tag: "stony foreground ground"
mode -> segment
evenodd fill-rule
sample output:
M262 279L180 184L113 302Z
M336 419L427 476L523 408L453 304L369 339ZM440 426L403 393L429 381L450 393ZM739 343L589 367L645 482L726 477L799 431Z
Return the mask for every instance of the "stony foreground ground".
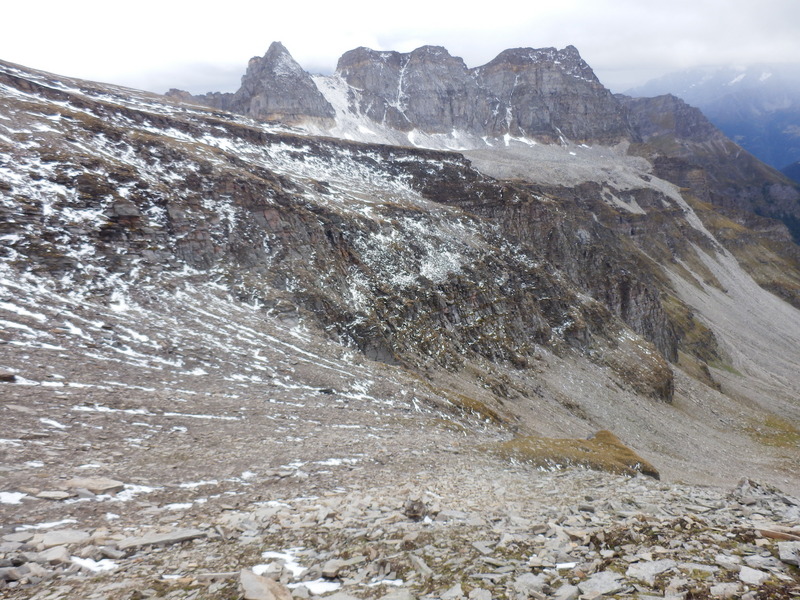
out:
M142 347L158 330L85 319L75 336L35 324L48 319L24 314L13 324L32 338L9 337L2 360L15 375L0 383L0 596L17 599L270 598L490 600L494 598L704 598L791 599L799 596L800 500L751 479L721 487L693 485L575 469L549 472L503 460L484 449L514 434L442 401L425 382L398 369L369 366L351 352L314 345L299 329L257 331L210 319L209 299L200 320L183 307L192 327L164 329L178 342L179 353L154 353Z
M469 438L448 428L428 433L422 427L413 451L388 432L375 429L386 453L289 462L271 470L241 473L239 477L156 486L66 472L45 490L29 487L13 496L6 491L0 552L0 589L5 597L55 600L61 598L306 598L403 600L417 598L489 600L493 598L795 598L800 596L800 502L776 490L745 480L732 491L665 483L641 476L632 478L581 470L545 472L523 465L501 464L492 457L471 452Z

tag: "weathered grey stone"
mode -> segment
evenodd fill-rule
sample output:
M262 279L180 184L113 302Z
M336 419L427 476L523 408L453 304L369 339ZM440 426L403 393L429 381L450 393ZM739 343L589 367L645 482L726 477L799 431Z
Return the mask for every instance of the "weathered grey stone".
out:
M487 555L492 554L493 551L491 546L491 542L481 541L476 541L471 544L476 549L482 554Z
M532 592L541 592L547 583L547 579L545 575L541 574L526 573L516 578L512 584L512 588L516 591L526 596L530 596Z
M240 572L239 581L242 588L245 600L292 600L292 596L289 590L284 586L271 579L257 575L252 571L248 569L244 569Z
M40 553L37 557L38 562L49 564L65 564L70 562L70 554L66 546L54 546Z
M51 575L51 571L50 571L40 564L33 562L27 562L20 567L20 570L24 571L26 577L31 578L46 578Z
M300 584L291 588L291 593L294 598L298 598L304 600L310 598L311 595L308 589L305 585Z
M652 586L654 584L656 576L675 567L677 565L676 561L669 559L663 559L658 561L646 562L639 562L630 565L626 572L626 576L641 580Z
M169 545L182 542L205 537L207 536L207 532L197 529L182 529L164 533L156 533L138 537L127 538L117 543L117 547L121 550L151 546Z
M747 566L743 566L739 572L739 579L743 582L750 585L760 585L770 578L770 574L756 569L753 569Z
M70 529L65 529L61 530L55 530L44 533L41 542L45 549L57 546L64 545L77 544L87 540L91 536L85 531Z
M779 542L777 545L780 560L785 563L797 566L800 566L800 542Z
M124 483L113 479L102 477L94 477L90 478L76 478L69 480L66 484L67 488L76 489L85 489L97 495L104 494L116 494L124 489Z
M411 554L409 557L415 569L421 573L425 577L431 577L434 572L421 557L415 554Z
M482 588L474 588L469 594L468 598L471 600L492 600L492 594L489 590Z
M712 596L722 598L736 598L741 591L741 584L733 582L727 582L725 583L719 583L711 586L709 590Z
M23 544L19 542L0 542L0 555L13 553L17 551L22 548ZM1 560L0 562L0 566L4 566Z
M725 569L734 571L738 571L741 567L742 560L741 557L732 555L719 554L715 556L715 560L716 564Z
M553 594L554 600L577 600L579 595L580 591L578 587L570 584L564 584L556 590Z
M603 571L593 575L588 579L578 584L580 591L584 594L591 597L601 595L611 594L621 590L623 587L619 581L622 577L621 574L610 571Z
M345 561L337 559L331 559L324 564L322 568L322 575L324 578L331 579L337 578L342 568L346 567Z
M17 567L5 567L0 569L0 581L17 581L23 578L26 572Z
M696 571L702 572L710 574L717 572L720 568L718 566L708 565L702 563L690 562L684 562L678 564L678 568L682 570L691 572Z
M439 521L458 520L467 520L468 514L462 511L454 510L443 510L438 513L435 520Z
M464 594L461 584L457 583L441 595L441 600L454 600L462 597Z
M780 561L772 556L767 556L754 555L743 558L746 565L754 569L771 569L780 567Z
M60 490L47 490L36 494L36 497L42 499L57 500L64 500L70 498L75 494Z
M407 588L401 588L392 590L380 597L380 600L416 600L416 596Z
M124 558L125 554L123 551L117 549L110 546L103 546L98 549L98 553L101 558L106 558L114 560L118 560Z
M4 541L13 542L17 542L24 543L29 541L34 538L34 533L30 531L22 531L4 535L2 538Z

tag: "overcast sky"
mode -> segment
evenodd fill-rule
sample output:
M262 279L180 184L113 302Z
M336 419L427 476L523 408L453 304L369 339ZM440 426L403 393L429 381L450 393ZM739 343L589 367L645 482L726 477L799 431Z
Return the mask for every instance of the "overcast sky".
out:
M311 73L331 73L340 54L358 46L406 52L425 44L441 45L473 67L486 63L506 48L575 45L605 85L618 93L654 77L689 66L727 64L744 65L761 62L800 62L800 0L530 0L515 2L500 0L471 1L413 0L386 2L354 0L302 1L192 0L140 0L131 3L94 0L8 0L0 11L4 24L0 42L0 59L56 73L162 92L174 86L195 93L210 91L236 91L249 58L264 54L272 41L282 41L296 60Z

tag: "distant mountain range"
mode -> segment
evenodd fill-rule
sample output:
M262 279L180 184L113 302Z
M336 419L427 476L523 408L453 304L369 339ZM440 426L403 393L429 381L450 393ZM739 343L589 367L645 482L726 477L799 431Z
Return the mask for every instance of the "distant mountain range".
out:
M628 96L647 97L670 93L701 109L706 116L729 137L758 158L777 169L784 169L800 160L800 63L794 64L764 64L747 67L700 67L672 73L653 80L642 86L628 91ZM791 172L783 171L789 176L798 177L797 169Z

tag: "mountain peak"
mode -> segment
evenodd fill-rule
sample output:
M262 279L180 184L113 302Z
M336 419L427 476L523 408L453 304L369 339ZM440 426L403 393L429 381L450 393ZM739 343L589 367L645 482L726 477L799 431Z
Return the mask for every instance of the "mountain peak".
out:
M583 59L575 46L569 45L560 51L553 47L535 49L530 47L509 49L503 51L494 59L480 69L505 68L519 69L527 67L551 69L561 71L567 75L600 85L600 83L590 66Z
M241 87L233 96L229 109L267 120L282 120L290 123L309 118L322 119L332 119L335 113L332 107L315 86L311 77L294 59L282 43L277 41L272 43L264 56L250 59Z
M294 78L302 78L305 72L299 64L294 59L284 45L280 42L276 41L271 44L263 57L254 57L249 60L247 72L242 79L243 86L246 83L252 83L254 79L263 78L266 73L273 77Z

